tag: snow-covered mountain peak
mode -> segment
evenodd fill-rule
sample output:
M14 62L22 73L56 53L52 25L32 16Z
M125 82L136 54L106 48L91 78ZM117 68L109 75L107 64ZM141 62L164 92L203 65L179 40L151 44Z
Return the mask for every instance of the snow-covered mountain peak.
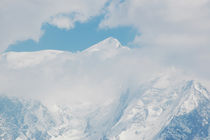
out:
M185 93L182 98L183 102L181 106L180 107L178 114L178 115L182 115L190 112L196 108L201 104L209 101L210 98L209 97L210 94L199 82L192 80L187 82L186 83L183 87L181 91L181 93Z
M120 48L125 48L129 49L127 47L123 47L120 42L116 39L112 37L110 37L92 46L85 50L84 51L84 52L89 53L97 52L102 51L100 52L109 51L113 51Z
M112 37L110 37L90 47L83 51L75 53L70 52L66 51L54 50L44 50L32 52L7 52L5 53L0 55L0 63L3 63L7 65L11 68L16 69L30 67L38 65L44 63L48 63L49 61L53 62L56 58L56 61L62 61L61 63L65 61L66 60L72 59L76 59L84 56L85 57L96 57L104 59L113 57L120 53L125 52L126 52L130 49L127 47L122 46L118 40Z
M90 56L88 55L93 55L98 57L104 59L110 58L117 55L118 54L122 52L126 52L130 49L128 47L122 46L120 42L116 39L112 37L110 37L106 39L88 48L81 53L86 55Z

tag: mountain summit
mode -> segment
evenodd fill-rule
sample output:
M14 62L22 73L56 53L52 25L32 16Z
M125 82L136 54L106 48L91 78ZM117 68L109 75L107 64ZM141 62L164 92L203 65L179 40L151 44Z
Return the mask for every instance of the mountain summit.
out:
M60 59L72 58L76 56L71 53L71 52L56 50L40 50L42 51L28 52L8 52L1 55L0 56L0 64L2 60L3 61L7 61L10 66L16 68L21 68L29 66L33 66L41 63L45 63L48 61L52 61L61 57L63 57ZM127 47L122 46L120 42L116 39L112 37L110 37L106 39L92 46L91 46L83 51L77 53L85 56L86 55L97 55L97 57L104 59L112 57L122 52L127 51L130 49Z
M129 50L129 48L121 45L121 43L116 39L112 37L110 37L106 39L88 48L81 53L83 53L89 55L96 55L100 58L105 59L115 56L116 56L116 55Z
M85 52L89 52L102 51L106 50L119 48L121 46L120 42L116 39L112 37L110 37L100 42L95 45L92 46L85 50Z

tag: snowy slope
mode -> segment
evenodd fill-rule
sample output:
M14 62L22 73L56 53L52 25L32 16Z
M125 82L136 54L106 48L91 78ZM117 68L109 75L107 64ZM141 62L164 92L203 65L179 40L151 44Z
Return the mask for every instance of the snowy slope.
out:
M209 108L209 93L202 88L200 89L196 89L197 85L193 81L189 81L180 85L176 88L169 87L165 89L156 88L152 88L140 95L140 96L133 105L131 105L126 109L124 114L120 121L112 128L111 132L111 136L114 140L118 138L124 140L131 138L134 139L143 139L147 140L154 139L181 139L181 138L176 135L184 135L184 131L192 130L184 137L182 139L191 139L195 138L194 131L205 129L206 132L205 135L199 134L199 139L203 138L207 139L209 132L209 119L210 115ZM196 114L202 115L200 123L204 125L199 125L193 122L196 117L191 115L195 110L199 110L200 112ZM182 127L182 131L175 132L171 130L173 132L173 136L168 134L169 128L173 123L173 128ZM183 119L177 120L175 124L174 122L175 119L180 117L184 115L187 116L188 120ZM186 123L181 125L180 126L181 121ZM115 138L112 137L114 131ZM190 127L188 123L192 123ZM198 91L203 89L203 92ZM200 113L204 111L204 114ZM205 108L203 107L205 103ZM121 131L118 130L121 129Z
M131 49L123 46L115 38L109 38L81 52L74 53L61 51L48 50L36 52L10 52L0 55L0 93L5 94L0 96L0 139L5 140L91 140L174 140L181 139L185 140L200 139L206 140L210 138L209 134L210 130L209 126L210 120L210 94L202 84L196 81L177 78L178 74L171 72L163 72L160 74L153 75L148 79L143 81L140 70L143 69L140 63L141 58L131 55L130 58ZM32 98L30 100L28 94Z
M99 107L95 110L90 112L84 116L79 116L69 107L58 107L57 112L52 112L49 110L39 102L14 98L2 97L0 99L1 108L0 113L1 122L0 131L0 135L1 139L35 139L39 140L44 139L62 140L69 139L82 139L86 140L99 139L122 140L135 139L143 139L147 140L158 139L205 139L209 138L209 126L210 118L209 92L199 84L192 81L183 82L175 87L162 88L154 87L154 83L151 82L149 86L143 88L139 87L138 91L125 91L115 102L103 107Z

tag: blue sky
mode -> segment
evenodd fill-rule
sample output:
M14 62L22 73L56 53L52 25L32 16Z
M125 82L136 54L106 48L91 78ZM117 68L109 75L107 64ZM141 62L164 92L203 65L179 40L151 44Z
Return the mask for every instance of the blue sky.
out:
M6 51L35 51L49 49L62 50L66 50L74 52L83 50L111 36L118 39L125 46L130 42L141 49L135 49L150 59L160 65L164 64L195 73L210 78L210 65L206 65L210 63L210 25L210 4L209 0L197 1L184 0L180 1L173 0L153 2L155 1L141 0L137 1L131 0L79 0L75 1L67 0L62 1L56 0L51 1L47 0L35 1L37 0L20 0L23 2L8 0L0 2L0 20L0 54ZM40 34L44 29L45 33L41 37ZM104 28L100 29L97 27L99 25ZM74 26L74 29L65 30Z
M108 28L104 28L102 29L98 27L100 23L103 18L103 16L99 16L94 18L93 18L84 23L77 22L74 28L69 30L57 28L57 27L49 24L45 24L41 27L45 32L38 42L36 42L33 40L20 41L13 45L10 45L7 51L35 51L48 49L61 50L65 50L74 52L83 50L111 36L119 40L122 44L122 45L126 45L130 42L132 42L137 33L135 29L131 27L126 27Z

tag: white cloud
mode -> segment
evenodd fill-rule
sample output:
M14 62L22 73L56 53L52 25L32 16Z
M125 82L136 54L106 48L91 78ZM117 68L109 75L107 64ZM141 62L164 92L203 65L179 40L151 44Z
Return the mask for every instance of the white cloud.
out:
M49 23L58 27L58 28L69 29L73 28L74 26L73 20L72 22L68 17L62 17L64 16L60 17L55 17L50 20L52 21L49 21Z
M0 52L3 52L8 46L17 42L17 41L21 41L31 39L38 41L40 37L44 32L41 28L43 24L48 22L60 28L64 28L69 29L73 27L75 21L83 22L87 20L93 16L95 16L101 13L103 7L107 0L61 0L21 0L17 1L11 0L1 0L0 3L0 43Z
M108 38L108 39L81 52L74 53L61 51L49 50L34 52L9 52L0 55L0 93L1 95L22 97L27 98L37 99L50 106L57 104L64 104L72 106L83 105L85 107L90 106L94 108L103 105L107 105L117 100L121 94L129 90L131 94L135 94L137 90L142 86L146 88L149 81L150 86L152 80L159 78L169 77L170 81L174 85L176 85L176 81L197 79L188 73L184 73L176 68L166 66L158 60L153 60L142 52L137 49L130 49L126 47L122 47L118 41L112 38ZM168 83L163 80L163 82L156 86L164 88Z
M159 1L155 0L113 0L106 10L106 16L100 26L103 27L133 26L139 31L140 35L136 36L134 41L140 48L128 50L128 49L117 48L109 50L98 51L93 51L90 56L87 52L72 53L68 52L54 52L22 53L9 53L0 57L0 91L5 94L39 98L46 100L53 101L52 97L64 102L76 101L103 102L110 99L127 88L137 85L141 82L150 78L155 73L162 71L162 69L169 66L173 66L184 69L189 73L196 74L207 79L210 79L210 43L209 39L210 35L210 19L209 0L163 0ZM32 39L38 41L43 32L41 28L44 23L48 23L61 28L69 29L73 28L76 21L83 22L87 21L88 19L101 13L107 0L30 0L21 0L17 1L7 0L1 0L0 5L0 52L4 51L10 44L23 40Z
M119 46L119 42L110 38L102 43L86 50L82 52L74 53L58 51L49 51L49 50L38 52L31 52L27 53L23 52L11 52L1 55L0 60L0 93L12 96L20 96L39 99L45 102L57 102L71 104L77 103L99 104L103 104L115 99L120 94L130 88L136 87L145 81L151 78L153 74L160 71L160 64L157 65L134 50ZM90 51L94 50L97 46L97 51Z
M134 43L135 44L141 47L140 51L144 51L145 55L149 56L154 59L160 59L160 61L178 67L180 67L190 72L191 71L208 79L210 78L210 66L208 65L210 62L210 17L210 0L159 0L161 1L153 0L114 0L110 5L107 10L106 16L104 20L100 25L100 27L109 27L111 28L119 26L131 26L135 27L138 31L140 35L136 36Z

